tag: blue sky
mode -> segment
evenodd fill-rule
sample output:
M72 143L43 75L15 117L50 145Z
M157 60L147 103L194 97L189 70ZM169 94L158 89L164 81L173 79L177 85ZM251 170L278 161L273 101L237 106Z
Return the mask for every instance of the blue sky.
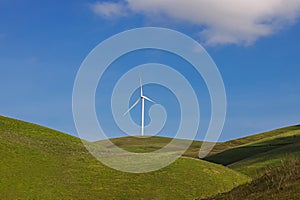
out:
M300 13L300 1L289 1L269 0L262 2L258 1L246 1L242 4L235 0L227 0L223 3L200 1L194 1L187 2L174 0L148 1L129 0L125 1L66 1L62 2L50 1L11 1L5 0L0 2L0 77L1 83L0 114L40 124L75 135L77 134L74 126L72 114L72 92L74 80L81 63L90 51L102 41L115 34L132 28L148 26L156 26L170 28L184 33L203 44L217 65L222 75L226 89L228 101L227 118L221 140L226 140L243 136L288 125L299 124L300 81L299 77L300 27L299 19ZM151 61L145 51L145 56L137 56L136 64ZM176 62L170 57L161 57L155 61ZM111 127L113 131L112 136L118 136L117 129ZM204 115L204 121L208 120L209 116ZM129 63L130 58L121 62ZM101 113L100 106L96 112ZM101 94L96 97L101 99Z

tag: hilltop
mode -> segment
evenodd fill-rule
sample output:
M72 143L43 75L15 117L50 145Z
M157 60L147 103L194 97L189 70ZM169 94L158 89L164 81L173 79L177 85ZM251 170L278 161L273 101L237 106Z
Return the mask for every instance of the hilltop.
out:
M0 199L7 199L191 199L200 198L219 199L267 199L273 193L272 199L292 198L298 199L300 184L298 180L299 175L300 143L300 126L292 126L229 141L217 143L212 152L204 160L196 159L202 141L193 141L191 146L182 157L169 166L155 172L140 174L133 174L116 171L102 164L89 154L79 138L38 125L0 116L0 153L1 157L0 174ZM150 152L161 148L170 142L172 138L158 137L145 138L129 137L110 139L113 143L126 150L134 152Z
M252 177L251 182L233 189L232 191L207 198L211 200L228 199L236 200L245 199L253 200L270 199L278 200L287 199L300 199L299 188L300 190L300 184L299 180L300 176L300 126L296 125L253 135L224 142L217 143L211 153L204 160L222 165ZM143 151L148 151L155 150L169 142L171 138L152 138L152 146L146 145L143 140L128 137L126 138L119 138L112 140L117 144L126 149L134 151L136 147L143 146ZM196 157L201 146L202 142L195 140L184 156Z
M144 174L133 174L120 172L107 167L102 164L89 154L78 138L34 124L0 116L0 153L1 157L0 174L0 198L3 199L193 199L197 197L207 197L219 193L228 191L237 186L248 182L250 179L246 176L220 165L192 158L182 157L169 166L158 171ZM144 151L141 149L135 148L135 150Z

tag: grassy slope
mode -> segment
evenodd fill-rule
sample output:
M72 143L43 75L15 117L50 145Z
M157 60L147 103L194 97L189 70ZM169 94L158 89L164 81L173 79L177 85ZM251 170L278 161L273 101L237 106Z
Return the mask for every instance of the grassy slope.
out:
M266 200L270 199L279 200L285 199L296 200L300 199L300 144L300 125L296 126L288 127L240 139L218 144L219 145L219 149L218 153L213 154L206 159L217 163L221 163L235 170L251 176L253 180L252 182L238 187L229 192L211 197L206 200L218 200L225 199L238 200L243 199L248 200Z
M86 150L79 139L44 127L0 116L0 189L0 199L192 199L196 197L203 197L230 190L234 187L249 180L247 177L222 166L190 158L181 158L171 165L165 168L155 172L144 174L132 174L116 171L103 165L91 156Z
M277 200L296 200L300 199L300 185L299 181L300 177L300 160L298 159L283 161L280 166L271 168L266 170L264 175L250 183L240 186L227 193L217 195L212 197L206 198L208 200L221 200L225 199L238 200L242 199L245 200L270 200L268 199Z
M300 157L300 126L294 126L280 129L236 140L230 141L224 144L217 144L223 147L224 150L218 153L208 156L205 160L221 164L226 165L233 169L246 174L250 176L255 177L262 174L265 167L270 165L275 166L280 164L281 160L285 159L289 157Z
M253 177L257 175L262 175L266 166L271 165L276 166L280 164L281 160L291 156L300 156L300 126L292 126L271 131L221 143L217 143L209 156L204 160L228 166L233 169ZM112 139L112 142L124 149L135 152L150 152L161 148L170 142L171 138L152 137L147 139L132 137L120 138ZM197 157L200 148L203 142L199 141L194 141L190 147L184 155L190 157Z
M244 145L254 142L267 139L273 137L279 136L283 134L286 134L287 132L296 131L300 129L300 125L296 126L291 126L278 129L270 131L257 134L248 136L246 137L236 139L225 142L221 142L216 144L216 145L211 153L211 155L218 153L223 152L226 150L238 147Z
M115 138L111 139L112 142L118 146L128 151L135 152L151 152L160 149L169 143L173 138L162 137L158 137L154 136L149 138L144 139L146 138L133 137L129 136L130 137ZM188 157L197 158L198 158L199 149L201 148L202 142L203 141L193 141L189 148L185 153L184 156ZM175 139L175 140L179 141L175 144L178 145L182 142L183 144L187 140L179 139ZM178 147L177 145L176 148Z
M115 138L110 140L120 147L129 151L136 152L136 151L143 152L149 152L154 151L161 148L170 142L173 138L156 137L152 137L145 140L140 138L134 137L125 137L121 138ZM210 154L210 156L217 154L226 150L235 148L240 146L249 144L249 143L258 141L272 137L281 135L292 131L299 130L300 126L292 126L275 130L246 137L228 141L226 142L220 142L216 144ZM193 141L191 145L184 155L188 157L198 158L198 154L202 144L202 141ZM216 162L215 160L212 161ZM222 162L219 163L223 164Z

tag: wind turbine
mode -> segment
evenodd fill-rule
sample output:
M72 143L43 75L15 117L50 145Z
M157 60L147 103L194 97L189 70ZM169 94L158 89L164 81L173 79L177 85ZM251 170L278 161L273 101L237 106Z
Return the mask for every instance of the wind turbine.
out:
M148 97L144 95L143 96L142 81L140 77L140 96L136 101L124 114L124 116L132 110L139 102L140 100L141 102L141 136L144 136L144 114L145 100L149 101L153 103L156 103L153 100Z

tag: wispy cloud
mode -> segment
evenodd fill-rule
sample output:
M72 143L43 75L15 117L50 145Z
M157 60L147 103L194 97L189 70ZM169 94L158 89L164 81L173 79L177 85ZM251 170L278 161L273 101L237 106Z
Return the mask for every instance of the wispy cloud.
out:
M238 45L250 45L260 38L269 36L294 23L300 15L300 0L221 0L190 0L186 1L180 0L122 0L118 2L113 2L95 3L92 8L95 13L107 18L114 16L123 16L129 12L141 14L152 20L161 19L162 15L176 22L185 23L198 27L199 37L209 45L237 44Z
M97 2L93 4L92 3L90 7L92 11L96 14L105 18L116 18L122 16L126 16L127 14L127 8L125 4L121 2L117 3L111 2Z

